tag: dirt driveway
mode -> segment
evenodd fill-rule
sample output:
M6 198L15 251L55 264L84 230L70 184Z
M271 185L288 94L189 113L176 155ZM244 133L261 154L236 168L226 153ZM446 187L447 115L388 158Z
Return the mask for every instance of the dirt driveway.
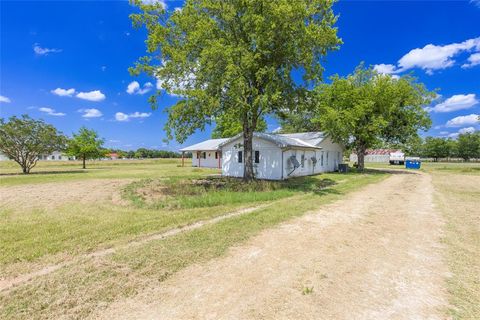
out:
M117 302L93 317L105 319L444 319L444 309L447 305L444 281L448 274L441 257L440 232L442 220L433 205L431 179L428 174L396 174L382 182L368 187L320 210L261 233L243 245L232 249L227 255L204 264L191 266L178 273L158 287L146 290L134 298Z

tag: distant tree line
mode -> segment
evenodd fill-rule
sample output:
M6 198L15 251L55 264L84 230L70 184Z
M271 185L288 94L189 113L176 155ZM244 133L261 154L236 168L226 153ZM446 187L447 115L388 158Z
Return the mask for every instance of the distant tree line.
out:
M20 165L24 174L28 174L33 167L35 167L41 156L50 154L56 151L63 152L69 156L73 156L82 161L82 168L86 169L86 160L103 158L113 152L117 153L119 158L177 158L182 155L173 151L153 150L144 148L140 148L135 151L127 151L111 149L107 149L103 147L104 139L100 138L97 132L83 127L69 138L59 131L53 126L46 123L42 120L33 119L27 115L23 115L20 117L12 116L6 121L0 117L0 151L8 157Z
M379 147L396 148L403 150L407 156L418 156L424 158L430 158L434 161L438 161L441 159L457 158L466 161L473 159L480 159L480 131L475 131L477 132L460 134L456 139L441 137L427 137L424 139L419 138L413 139L402 145L388 144L379 146Z
M181 154L173 151L161 150L142 148L140 148L135 151L131 150L127 151L119 149L108 149L107 153L117 153L119 158L138 159L166 158L180 158Z

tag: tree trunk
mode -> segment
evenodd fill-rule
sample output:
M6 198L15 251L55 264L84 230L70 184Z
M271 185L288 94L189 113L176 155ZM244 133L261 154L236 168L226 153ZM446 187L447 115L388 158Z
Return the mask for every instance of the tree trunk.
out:
M84 154L82 158L83 162L83 169L86 169L86 158Z
M23 175L24 174L28 174L29 172L26 166L22 166Z
M254 179L255 178L253 170L253 129L250 128L249 129L247 125L244 130L243 136L244 140L243 146L244 152L244 180L249 181Z
M357 146L356 153L357 151L358 169L360 171L364 171L365 164L364 166L366 147L362 145L358 147Z

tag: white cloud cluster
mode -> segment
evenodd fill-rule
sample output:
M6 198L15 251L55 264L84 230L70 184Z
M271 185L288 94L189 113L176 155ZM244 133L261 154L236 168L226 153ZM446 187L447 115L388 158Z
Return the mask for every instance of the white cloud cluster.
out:
M463 128L459 130L459 133L462 134L468 133L472 133L476 131L474 127L465 127L467 128Z
M57 112L53 109L48 107L40 107L38 110L51 116L65 116L66 114L61 112Z
M52 93L59 96L66 96L70 97L74 95L75 93L75 89L71 88L72 89L55 88L57 89L51 90L51 94Z
M11 101L11 99L5 96L1 95L0 96L0 102L6 103L10 103Z
M155 4L160 4L165 10L167 7L167 5L165 0L142 0L142 3L150 5Z
M143 112L144 113L138 112L136 112L128 114L121 112L117 112L115 115L115 117L116 121L125 122L135 118L146 118L151 116L151 113L147 113Z
M96 102L105 100L106 96L99 90L93 90L95 91L85 92L80 92L75 96L78 98L85 100L91 101L95 101Z
M479 101L475 94L459 94L455 95L436 105L432 108L427 108L427 111L433 111L437 113L441 113L450 112L461 110L468 109L474 106L479 103Z
M450 120L446 123L446 127L464 127L478 124L478 119L479 115L477 114L471 114L469 115L456 117Z
M35 43L33 46L33 50L36 55L47 55L50 53L58 53L62 51L61 49L51 48L45 48L41 47L38 43Z
M87 92L76 92L75 88L65 89L61 88L57 88L53 90L50 92L54 94L60 96L72 97L75 95L77 98L85 100L92 101L96 102L105 100L106 96L99 90L95 90Z
M412 50L399 59L397 65L389 64L380 64L373 66L379 73L392 74L403 72L410 69L417 68L425 70L427 74L431 74L436 70L446 69L453 66L455 63L454 57L464 52L480 52L480 37L477 38L469 39L463 42L444 45L438 45L428 44L422 48L417 48ZM468 60L470 62L461 66L465 68L480 64L480 62L476 63L480 57L473 53Z
M138 82L136 81L132 81L127 87L127 88L126 92L131 95L133 94L137 94L142 95L148 92L153 88L153 84L150 82L145 83L142 88Z
M470 56L467 60L469 62L464 64L463 63L462 68L467 69L465 68L470 68L475 66L480 65L480 53L475 53L471 55Z
M103 115L101 111L97 109L93 108L90 108L86 109L79 109L78 112L83 113L82 116L84 118L97 118L102 116Z

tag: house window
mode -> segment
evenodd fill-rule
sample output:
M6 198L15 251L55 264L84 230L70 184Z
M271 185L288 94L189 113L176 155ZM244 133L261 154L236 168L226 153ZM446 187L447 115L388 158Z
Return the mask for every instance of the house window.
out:
M326 164L328 167L329 157L329 153L327 150L326 155Z
M206 159L206 152L202 152L202 158L205 159Z
M238 163L242 163L243 161L243 153L242 151L238 151Z
M324 164L324 153L322 150L321 155L321 165L323 168Z
M302 154L301 157L301 167L304 168L305 166L305 154Z
M218 152L215 152L215 159L218 159Z
M59 155L58 160L61 160L62 158L62 156L60 156Z
M254 160L256 164L257 162L257 165L260 161L260 153L259 151L255 151Z

